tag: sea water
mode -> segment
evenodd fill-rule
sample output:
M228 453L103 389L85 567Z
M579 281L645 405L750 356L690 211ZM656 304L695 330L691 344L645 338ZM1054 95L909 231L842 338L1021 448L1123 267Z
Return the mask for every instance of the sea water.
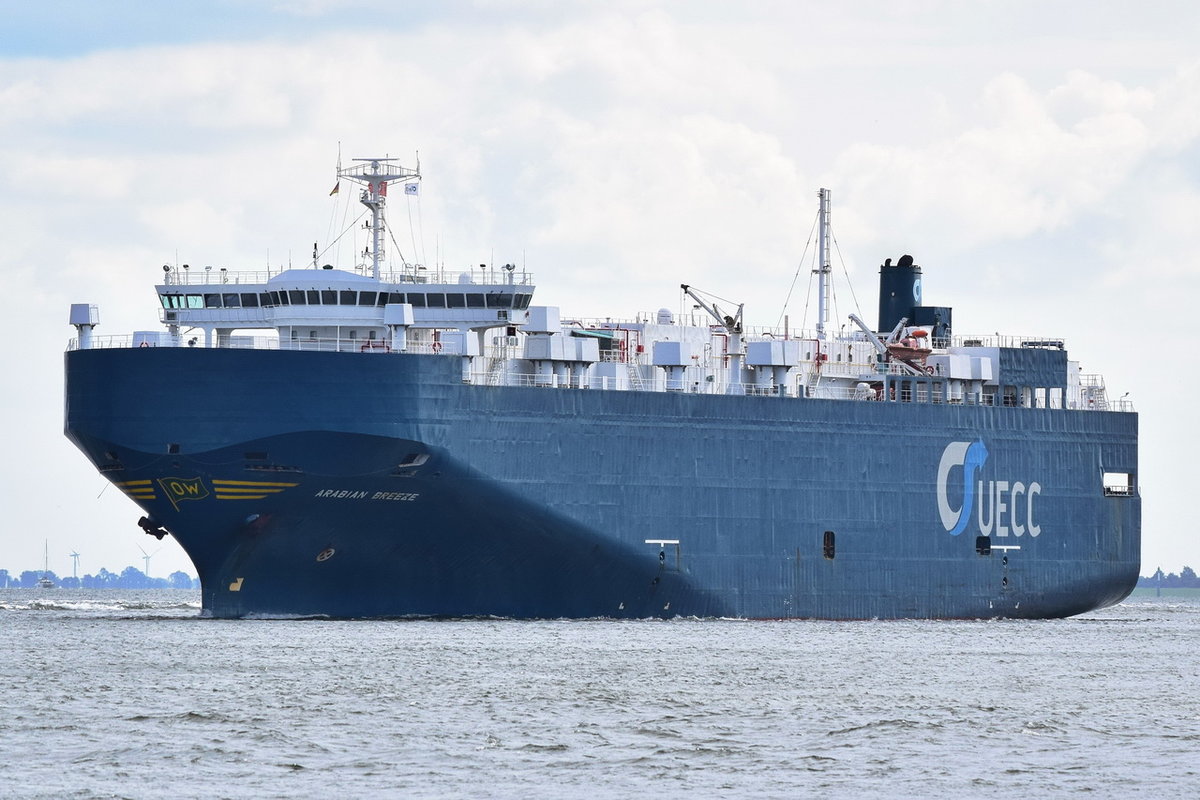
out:
M55 590L0 591L0 796L27 798L411 797L416 798L846 797L1139 796L1200 796L1200 602L1196 600L1141 599L1072 619L1052 621L751 622L730 620L589 621L221 621L201 618L198 593Z

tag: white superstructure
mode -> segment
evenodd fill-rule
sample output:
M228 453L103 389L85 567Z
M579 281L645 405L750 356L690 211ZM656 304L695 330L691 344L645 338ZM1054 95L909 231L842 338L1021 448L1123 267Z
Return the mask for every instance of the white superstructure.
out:
M80 333L76 347L199 347L331 351L382 356L407 353L460 358L464 382L484 385L754 395L797 399L981 404L1023 407L1131 410L1124 401L1109 402L1101 377L1081 374L1077 363L1067 362L1061 340L1045 337L1018 338L950 336L948 326L909 325L902 317L891 331L876 332L855 315L850 318L859 329L834 335L827 331L830 193L821 189L818 276L819 313L815 332L743 329L741 307L728 317L689 285L680 287L709 318L678 319L667 308L626 321L569 319L557 307L533 306L533 276L512 264L451 271L406 264L400 271L383 271L387 184L415 185L421 174L379 158L361 160L338 176L365 184L359 200L371 211L368 265L358 272L316 264L273 274L166 265L157 291L165 330L112 338L94 336L99 314L94 306L73 306L71 321Z

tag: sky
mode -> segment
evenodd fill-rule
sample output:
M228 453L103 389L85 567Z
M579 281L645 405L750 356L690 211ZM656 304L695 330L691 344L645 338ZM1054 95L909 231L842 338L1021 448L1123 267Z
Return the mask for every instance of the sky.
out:
M1139 412L1144 574L1200 566L1200 539L1189 499L1195 483L1197 373L1188 343L1200 287L1200 54L1200 5L1190 2L958 2L580 1L231 0L182 3L0 0L0 238L4 459L0 466L0 569L39 569L48 542L51 569L68 576L77 551L80 574L142 564L145 549L153 576L194 569L174 541L154 542L135 526L141 511L107 483L62 434L62 354L74 332L67 324L70 303L98 304L102 336L159 328L154 288L163 264L209 264L244 270L305 265L315 241L346 267L364 242L338 238L343 217L330 196L339 157L392 155L423 172L421 195L391 207L401 256L454 266L521 263L538 278L537 302L561 306L566 317L623 317L680 304L680 282L744 303L749 325L814 324L806 296L818 189L831 189L838 321L855 311L875 319L878 264L909 252L923 268L926 303L953 306L956 332L1061 337L1086 372L1104 374L1111 397L1127 396Z

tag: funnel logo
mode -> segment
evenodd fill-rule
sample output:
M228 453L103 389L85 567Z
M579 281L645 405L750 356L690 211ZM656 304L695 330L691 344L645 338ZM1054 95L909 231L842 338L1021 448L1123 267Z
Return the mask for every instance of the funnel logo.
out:
M1036 482L997 480L985 481L980 477L990 453L981 439L974 442L951 442L944 450L939 464L937 476L937 502L943 528L955 537L964 532L970 523L974 511L979 533L986 536L995 535L1001 537L1025 535L1036 536L1042 531L1034 519L1035 500L1041 493L1041 485ZM949 486L961 479L961 505L957 510L951 506ZM957 468L961 468L961 477L952 478L952 472Z

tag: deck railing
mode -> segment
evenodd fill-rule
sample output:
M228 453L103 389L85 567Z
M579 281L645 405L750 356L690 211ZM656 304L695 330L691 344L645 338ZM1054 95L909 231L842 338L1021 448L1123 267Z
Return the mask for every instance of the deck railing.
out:
M543 388L668 392L824 399L859 401L1019 407L1020 401L1012 396L974 392L951 393L945 378L898 375L895 369L886 370L892 380L887 394L865 384L867 380L878 386L877 381L866 376L853 385L816 382L806 387L807 378L812 375L810 362L799 366L810 368L783 390L752 383L731 385L709 380L669 386L665 373L643 375L642 355L630 353L625 370L614 376L561 375L511 372L505 364L521 357L520 348L509 346L485 347L484 354L464 362L463 382L487 386L523 386ZM302 338L281 340L274 336L216 336L210 346L219 349L281 350L392 355L402 353L412 355L462 356L460 340L408 342L403 349L394 349L387 340L352 338ZM1078 389L1064 398L1034 399L1035 406L1067 407L1076 410L1134 412L1133 403L1126 399L1108 400L1100 375L1084 375ZM164 332L154 331L133 334L91 337L88 349L206 348L200 332L172 336ZM878 364L853 365L868 373ZM67 350L79 349L78 339L70 339ZM826 361L822 368L829 378L830 364ZM854 380L854 374L838 375Z
M525 270L510 270L489 265L482 268L448 269L441 267L426 268L420 265L412 265L396 270L381 272L380 281L385 284L507 284L523 286L533 286L534 276ZM264 285L271 279L288 270L232 270L210 266L198 267L173 267L166 265L171 268L163 273L164 284L172 286L257 285ZM370 274L369 266L346 271L366 276ZM309 267L305 269L312 273L315 281L327 272Z

